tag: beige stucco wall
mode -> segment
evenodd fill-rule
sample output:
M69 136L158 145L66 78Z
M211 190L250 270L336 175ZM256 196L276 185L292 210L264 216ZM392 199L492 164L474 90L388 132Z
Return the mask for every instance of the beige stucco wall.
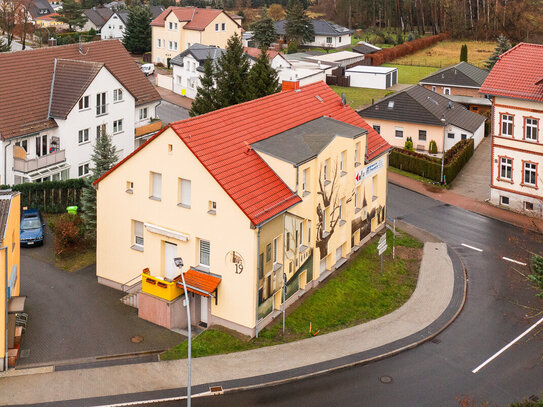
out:
M403 122L397 122L388 120L368 118L362 116L371 127L376 125L380 126L380 135L390 144L395 147L403 148L408 137L412 137L414 149L419 149L418 146L424 146L424 150L428 151L429 144L431 140L436 141L438 152L441 152L443 148L443 127ZM426 141L419 141L419 130L427 130ZM395 132L396 128L403 128L403 137L399 138L395 137Z
M296 188L296 171L292 171L296 168L292 163L287 162L260 151L258 151L259 156L266 162L287 185L293 192Z
M215 45L221 48L225 48L227 44L227 40L236 33L241 37L241 27L230 18L225 13L221 13L210 23L202 33L201 39L205 45ZM219 32L215 31L215 24L219 24ZM225 31L221 30L222 26L222 22L226 24Z
M222 276L222 281L218 287L218 304L211 300L211 314L247 327L254 327L255 321L256 277L256 229L251 229L248 219L172 130L168 129L99 183L97 209L98 217L97 240L97 277L122 284L139 275L144 268L149 267L152 276L164 276L163 252L164 242L177 244L178 254L184 261L184 270L198 264L199 238L210 241L210 272ZM133 242L132 220L149 223L187 235L189 240L184 241L154 233L144 228L144 252L132 249ZM191 208L186 208L178 205L178 178L191 180ZM150 199L150 171L162 174L162 200L158 201ZM244 269L241 274L235 274L235 265L230 261L233 250L243 257ZM208 213L209 200L217 202L216 216ZM127 181L134 182L133 194L126 193ZM169 152L169 144L174 151Z
M16 281L12 294L12 297L19 295L20 291L20 195L18 194L12 198L4 236L1 246L6 246L7 248L0 251L0 331L0 359L5 358L5 349L6 345L5 338L5 331L6 323L5 316L8 299L6 297L6 273L8 284L9 284L15 265L17 274ZM2 370L4 360L0 360L0 370ZM7 256L7 271L6 268L6 254Z

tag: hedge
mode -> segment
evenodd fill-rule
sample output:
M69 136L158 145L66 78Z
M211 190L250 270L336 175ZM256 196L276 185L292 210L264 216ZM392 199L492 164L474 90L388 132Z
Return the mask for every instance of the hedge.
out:
M437 182L441 182L441 159L412 151L408 151L403 149L394 148L390 156L390 166L430 179ZM444 174L446 183L452 182L466 163L469 161L474 152L474 139L467 139L456 143L453 147L446 151L444 159Z
M448 35L447 33L441 33L441 34L419 38L415 40L404 43L391 48L385 48L378 52L372 54L368 54L367 57L371 59L373 66L378 66L382 64L415 52L422 49L430 47L438 42L446 39Z
M36 208L43 212L50 213L62 213L66 211L66 207L74 205L81 207L81 191L87 184L87 179L69 179L62 181L50 181L35 183L24 183L11 186L3 185L1 189L11 188L12 190L21 192L21 207Z

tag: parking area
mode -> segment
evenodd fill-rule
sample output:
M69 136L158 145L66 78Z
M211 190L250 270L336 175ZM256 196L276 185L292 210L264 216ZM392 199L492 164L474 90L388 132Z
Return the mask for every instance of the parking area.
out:
M94 265L72 273L54 268L53 240L46 227L46 244L42 247L21 249L21 295L27 295L25 310L29 316L26 330L21 342L21 355L17 363L17 368L54 364L63 364L69 361L91 361L108 357L168 349L184 340L184 336L138 318L136 309L120 303L123 293L97 283Z

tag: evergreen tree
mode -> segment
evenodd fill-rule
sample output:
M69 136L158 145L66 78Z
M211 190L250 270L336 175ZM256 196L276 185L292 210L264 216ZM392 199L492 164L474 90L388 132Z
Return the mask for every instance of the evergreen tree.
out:
M61 8L58 12L59 15L55 17L58 21L68 24L70 32L75 26L80 28L84 26L88 18L83 14L82 6L74 0L64 0Z
M152 15L149 8L142 6L136 6L131 8L128 15L128 19L124 33L124 36L122 41L126 49L130 52L139 54L151 51L152 33L151 25L150 24L152 20Z
M82 191L81 201L82 207L82 216L85 222L85 227L88 237L95 238L96 234L96 191L92 184L95 181L115 165L118 160L115 146L112 144L110 136L106 134L97 137L91 158L93 165L91 169L91 177L87 179L88 184Z
M266 9L264 9L264 13L262 18L251 25L251 29L254 35L253 37L259 48L267 48L275 41L277 36L273 20L268 16Z
M216 80L216 104L215 108L218 109L237 104L250 100L251 98L248 82L249 71L250 65L248 57L244 52L240 36L236 34L227 40L226 52L221 55L217 62L216 72L215 76Z
M468 62L468 49L467 44L463 44L461 47L460 58L460 62Z
M7 44L1 36L0 38L0 52L7 52L11 50L11 49L10 45Z
M497 61L500 55L509 50L512 46L509 40L502 34L497 38L497 44L493 53L485 63L485 67L490 70L491 70Z
M272 68L266 51L263 47L261 51L260 55L251 69L249 75L249 86L252 100L254 99L277 93L280 89L276 70Z
M216 90L214 84L214 74L213 63L209 57L204 64L204 74L201 80L201 86L198 88L196 96L191 106L191 109L189 113L191 117L210 112L216 109Z
M299 0L291 0L286 11L286 19L285 28L287 40L290 42L295 42L300 45L306 42L312 42L314 38L314 29L312 19L308 17L302 5Z

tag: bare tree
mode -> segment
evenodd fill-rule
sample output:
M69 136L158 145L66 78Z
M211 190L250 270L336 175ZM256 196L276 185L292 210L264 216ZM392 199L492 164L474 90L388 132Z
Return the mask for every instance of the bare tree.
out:
M2 29L2 33L6 35L7 39L7 45L10 46L13 40L13 33L15 28L16 22L16 16L19 5L18 1L12 0L0 0L0 28Z

